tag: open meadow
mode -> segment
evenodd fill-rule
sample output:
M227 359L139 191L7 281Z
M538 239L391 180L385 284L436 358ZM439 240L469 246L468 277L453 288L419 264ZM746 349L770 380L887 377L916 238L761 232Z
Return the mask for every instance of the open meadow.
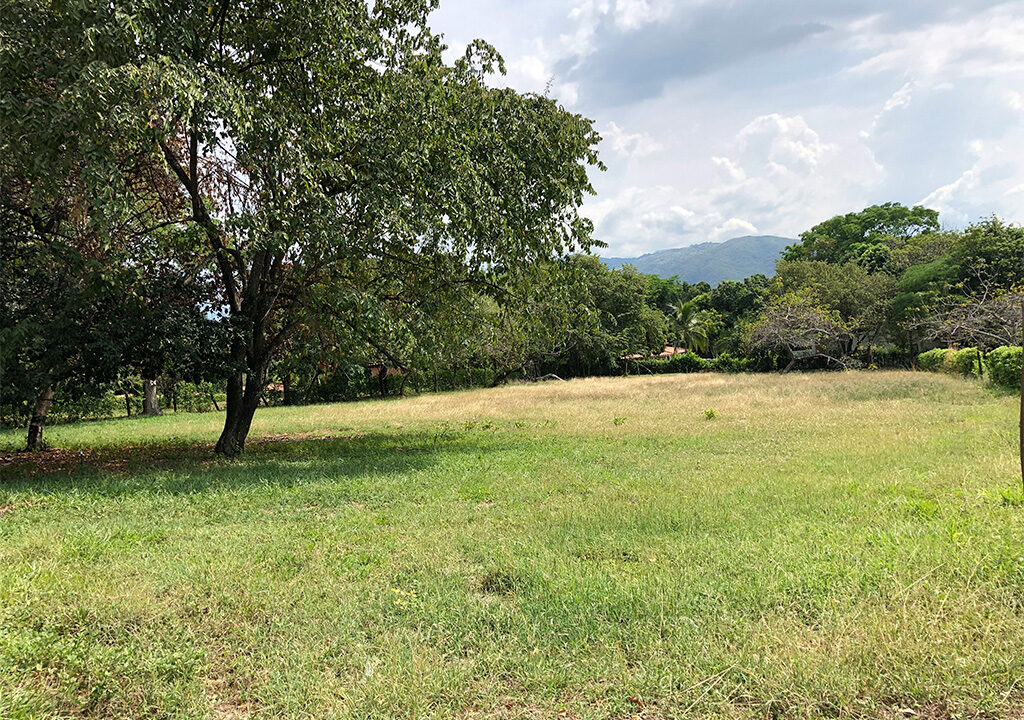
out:
M0 433L0 716L1 718L644 718L1023 717L1024 713L1024 503L1017 488L1016 403L976 382L944 375L900 371L781 376L708 374L576 380L384 401L258 410L246 454L232 461L211 453L223 416L212 413L86 423L48 428L46 438L56 449L34 457L13 454L25 442L21 432Z

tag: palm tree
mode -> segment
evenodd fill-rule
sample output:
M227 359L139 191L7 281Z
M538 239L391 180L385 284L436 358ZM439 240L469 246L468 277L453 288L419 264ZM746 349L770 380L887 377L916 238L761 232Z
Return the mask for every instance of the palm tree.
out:
M679 336L679 344L692 352L704 353L709 351L710 339L707 327L694 299L684 303L680 302L669 304L669 310L674 319Z

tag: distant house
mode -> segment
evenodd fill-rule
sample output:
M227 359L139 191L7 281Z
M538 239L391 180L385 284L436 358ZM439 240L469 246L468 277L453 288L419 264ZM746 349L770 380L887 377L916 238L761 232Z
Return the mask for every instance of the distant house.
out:
M658 353L652 353L648 356L641 354L633 354L625 356L621 359L628 360L640 360L650 358L665 358L687 353L689 349L678 347L666 346L662 352Z

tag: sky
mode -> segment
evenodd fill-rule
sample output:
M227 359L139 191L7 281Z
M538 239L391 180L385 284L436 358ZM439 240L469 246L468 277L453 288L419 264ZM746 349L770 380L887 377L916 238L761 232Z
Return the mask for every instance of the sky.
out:
M492 43L505 58L508 73L491 81L525 92L547 92L570 110L591 119L602 136L600 152L608 171L591 173L596 193L583 210L595 223L595 237L609 244L601 255L625 256L751 234L794 236L826 218L890 200L938 209L943 225L957 228L995 213L1012 222L1024 222L1024 2L906 0L442 0L431 25L445 37L453 57L476 37Z

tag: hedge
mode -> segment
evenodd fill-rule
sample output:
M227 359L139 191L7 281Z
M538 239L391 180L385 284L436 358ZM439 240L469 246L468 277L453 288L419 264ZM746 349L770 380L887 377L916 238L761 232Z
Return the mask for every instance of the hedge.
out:
M711 362L691 352L686 352L666 358L657 358L643 363L644 367L656 374L688 373L703 372L711 369Z
M945 364L947 355L952 351L944 348L937 348L920 354L918 357L918 365L923 370L935 372L942 371Z
M1016 389L1020 387L1021 378L1022 348L1015 346L1003 346L993 350L986 356L990 381L995 385L1008 389Z
M961 350L949 352L945 359L945 370L953 374L978 377L983 373L979 371L979 365L980 351L974 348L969 348Z
M921 369L934 372L943 372L975 377L979 377L979 351L973 347L961 350L953 350L942 348L937 348L918 355L918 364ZM983 360L982 367L986 366Z
M736 357L727 352L723 352L711 361L711 366L715 371L729 373L735 373L749 371L752 367L754 363L754 359L750 358Z

